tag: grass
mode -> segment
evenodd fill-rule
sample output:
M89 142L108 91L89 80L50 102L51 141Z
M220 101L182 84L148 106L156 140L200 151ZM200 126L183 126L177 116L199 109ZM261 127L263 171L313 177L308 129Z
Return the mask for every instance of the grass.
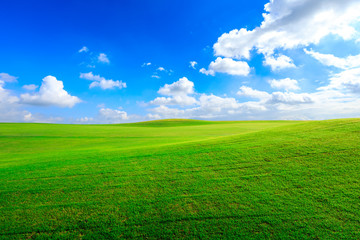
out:
M337 120L300 122L292 121L269 121L217 122L181 120L156 121L130 124L106 125L5 124L0 124L0 239L112 239L135 238L160 239L220 239L360 239L360 119Z

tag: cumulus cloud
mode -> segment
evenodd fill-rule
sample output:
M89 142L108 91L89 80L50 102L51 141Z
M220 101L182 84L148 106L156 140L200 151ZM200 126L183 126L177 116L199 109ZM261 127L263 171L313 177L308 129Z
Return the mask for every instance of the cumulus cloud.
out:
M120 123L129 118L127 114L127 112L121 110L106 108L101 108L99 111L99 113L98 118L100 122L109 123Z
M149 62L146 62L148 63L143 63L142 66L143 67L149 66L153 63Z
M216 72L225 73L232 75L245 76L247 76L250 72L250 68L247 62L241 61L235 61L230 58L224 58L218 57L216 60L210 63L208 70L204 68L200 69L200 72L207 75L211 75L214 76Z
M170 97L158 97L153 100L149 102L149 104L154 105L179 105L183 106L192 105L196 103L197 102L195 98L191 96L188 96L194 93L194 84L191 80L190 82L186 77L182 77L184 78L181 78L177 81L171 84L166 84L162 87L159 89L158 93L162 95L168 96Z
M65 89L64 91L64 86L62 81L58 80L53 76L48 76L43 78L41 86L38 92L31 94L27 93L21 94L20 99L21 97L21 103L25 104L43 106L51 106L68 107L72 107L76 104L82 102L79 98L75 96L71 96Z
M110 61L105 53L100 53L98 57L98 61L104 63L110 63Z
M174 96L185 95L194 93L194 84L191 80L190 82L186 77L182 77L184 78L181 78L177 81L171 84L166 84L162 87L159 89L158 93L164 95L170 96Z
M104 78L99 75L95 75L91 72L87 73L80 73L80 78L89 80L94 81L96 81L101 82L99 81L106 79Z
M47 117L40 114L33 114L27 110L23 109L24 107L19 97L13 95L11 91L5 88L5 81L0 80L0 122L55 122L61 119L57 118Z
M111 80L106 80L96 81L92 82L89 87L90 88L100 87L102 89L107 89L120 88L118 89L126 88L126 83L123 82L118 80L114 81L110 79Z
M270 94L264 91L255 90L249 87L245 86L241 86L238 92L237 91L237 95L247 97L263 100L264 99L268 99L270 98Z
M203 114L207 113L211 114L215 113L219 113L223 111L225 109L237 109L239 106L239 104L235 98L224 97L220 97L212 94L208 95L206 94L202 94L199 99L199 104Z
M102 77L99 75L95 75L91 72L87 73L82 73L80 74L80 78L85 79L92 81L94 81L90 84L89 88L99 87L104 90L109 89L119 88L120 89L125 88L127 87L126 83L118 80L115 80L115 81L111 79L108 80L103 77Z
M153 114L149 113L148 115L147 113L147 118L153 120L157 120L162 118L163 117L158 114Z
M253 29L242 28L233 30L220 36L213 47L215 55L219 57L219 62L225 59L232 61L245 59L250 60L254 52L264 55L263 65L270 66L273 72L288 68L297 68L293 60L283 52L287 50L296 49L318 44L325 36L334 35L344 40L358 40L359 33L354 29L354 23L359 23L360 2L356 0L347 0L343 1L333 0L320 0L316 1L308 0L273 0L266 4L262 23L257 27ZM239 96L252 98L258 100L254 102L250 101L242 103L238 103L237 108L230 109L226 112L234 116L241 116L242 113L247 112L248 116L253 116L257 119L261 118L276 119L280 117L286 119L297 118L302 119L325 118L331 116L338 116L340 112L350 114L345 116L351 116L360 108L354 104L360 102L354 95L360 92L360 69L360 59L359 55L340 58L330 54L322 54L309 49L304 51L325 65L338 68L343 71L336 73L331 73L328 85L317 89L315 93L295 93L290 91L299 90L298 82L290 78L269 81L270 86L275 89L283 90L286 92L274 92L270 93L243 86L238 91ZM209 68L200 70L203 74L214 75L217 71L215 61L210 64ZM339 112L328 111L329 107ZM260 111L256 116L253 111ZM340 111L342 105L346 110ZM245 107L253 106L245 111ZM230 72L226 70L221 72Z
M331 54L324 54L310 50L304 49L305 53L311 56L317 60L324 65L336 67L342 69L347 69L356 67L360 67L360 54L358 55L353 56L349 56L345 58L340 58L335 56Z
M97 115L93 117L85 117L77 118L75 122L75 123L86 124L107 124L122 123L127 122L130 118L127 113L127 112L123 111L120 106L118 109L114 109L102 107L99 110Z
M24 90L32 91L36 90L38 87L38 86L34 84L31 84L27 85L23 85L22 88L26 89Z
M330 81L329 85L322 87L318 88L318 90L328 90L332 89L343 90L347 90L353 93L360 93L360 68L354 68L352 69L348 69L336 74L334 74L330 77Z
M28 111L21 109L21 105L19 103L19 98L15 96L12 95L10 90L5 89L5 82L2 80L0 80L0 113L1 111L0 118L0 122L29 122L33 121L33 117L31 117L31 113Z
M147 116L152 119L167 118L190 118L213 119L227 119L236 117L249 118L247 117L259 118L260 115L264 117L269 113L283 111L283 109L292 109L299 108L299 106L314 103L315 99L320 99L307 93L279 92L270 93L263 91L256 90L246 86L241 86L237 94L240 96L257 99L257 101L240 102L236 99L232 97L222 97L211 94L198 94L194 97L188 95L194 93L194 83L184 78L172 84L163 86L157 93L170 96L171 97L158 97L149 103L160 106L148 110L152 112ZM284 87L281 81L278 86ZM175 107L176 105L181 107Z
M292 104L290 105L297 104L312 103L313 101L312 96L311 98L310 94L304 93L297 94L292 92L278 92L268 93L264 91L255 90L251 88L246 86L242 86L238 92L237 94L240 96L243 96L258 99L262 102L268 104L275 104L279 103L286 104ZM281 82L278 86L282 86Z
M281 103L286 104L292 104L290 105L301 104L311 103L314 101L313 100L310 94L304 93L298 94L290 92L275 92L271 94L271 98L268 101L268 103L273 104Z
M85 46L84 46L77 52L81 53L83 52L87 52L90 50Z
M351 93L360 94L360 55L350 56L344 58L340 58L335 56L331 54L324 54L309 50L304 49L305 52L326 66L335 67L342 70L337 73L331 73L329 80L329 84L326 86L324 86L317 89L321 91L325 91L333 89L338 90L347 91Z
M269 93L264 91L260 91L243 85L239 90L238 95L256 99L256 101L249 101L243 102L231 97L222 97L211 94L197 94L196 103L192 105L176 107L175 105L171 106L164 104L147 110L151 112L146 116L150 119L175 118L221 119L223 120L246 119L280 119L284 120L295 119L303 120L310 119L323 119L345 117L357 117L360 110L360 99L350 94L343 93L335 89L325 89L310 93L276 92Z
M277 57L268 55L265 56L265 60L263 63L264 65L269 66L271 67L272 71L278 71L282 69L289 68L294 68L296 67L291 58L287 56L281 54Z
M90 123L94 122L94 118L90 117L83 117L76 119L77 122L82 123Z
M160 76L154 74L154 75L151 76L151 78L161 79L160 78Z
M197 62L195 61L190 61L190 63L189 67L194 68L192 69L196 69Z
M197 104L188 108L181 109L173 107L161 106L149 110L152 117L157 119L162 118L171 118L175 117L180 118L218 119L226 120L243 119L253 119L257 120L262 119L271 119L292 120L297 119L301 120L338 118L349 117L357 117L360 110L360 99L354 95L343 93L340 91L332 89L323 90L312 93L307 93L277 92L269 93L262 91L252 89L248 87L242 87L242 91L258 100L254 101L240 102L232 97L222 97L211 94L201 94L201 102L199 97Z
M4 88L5 84L5 81L1 80L0 81L0 103L5 104L10 104L17 103L19 101L18 97L14 96L11 95L10 91Z
M318 44L321 39L331 34L336 35L345 40L354 39L357 33L352 24L359 20L360 2L357 0L345 0L341 1L335 0L305 0L301 1L297 0L273 0L265 5L265 9L266 13L262 14L264 19L260 26L250 30L245 28L235 29L219 37L217 42L213 46L216 56L220 56L239 59L250 59L250 52L254 50L267 56L273 55L276 49L292 49L313 44Z
M25 110L19 109L19 107L9 106L5 106L0 104L0 110L2 113L0 116L0 122L50 122L45 120L47 119L38 119L32 115L29 111Z
M213 119L224 119L233 117L235 115L244 114L249 112L254 113L262 112L266 110L266 108L260 104L256 102L239 103L235 98L223 97L218 96L211 94L201 94L195 106L189 108L181 109L162 105L158 107L148 110L152 112L147 116L154 119L167 118L190 118Z
M151 105L182 105L180 106L192 105L196 103L197 102L195 98L190 96L184 95L174 95L176 96L168 97L158 97L151 101L150 102Z
M273 88L279 89L283 89L287 91L292 90L298 90L300 89L298 85L298 81L293 79L287 78L283 79L277 80L274 79L269 81L270 86Z
M0 81L7 82L17 82L17 78L19 77L16 77L12 76L7 73L0 73Z
M160 71L166 71L164 67L158 67L157 70Z
M149 111L153 112L147 117L159 119L162 118L186 118L185 111L185 110L174 108L170 108L166 106L162 105L161 106L154 108Z

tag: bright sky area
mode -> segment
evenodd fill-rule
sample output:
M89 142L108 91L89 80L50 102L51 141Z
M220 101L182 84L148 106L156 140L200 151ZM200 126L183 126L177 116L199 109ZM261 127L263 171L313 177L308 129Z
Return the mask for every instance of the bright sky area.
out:
M237 120L290 119L299 120L360 117L360 0L287 0L253 1L226 0L220 1L169 1L161 0L121 1L24 1L1 1L0 74L0 122L100 123L118 123L170 118L185 118L215 120Z

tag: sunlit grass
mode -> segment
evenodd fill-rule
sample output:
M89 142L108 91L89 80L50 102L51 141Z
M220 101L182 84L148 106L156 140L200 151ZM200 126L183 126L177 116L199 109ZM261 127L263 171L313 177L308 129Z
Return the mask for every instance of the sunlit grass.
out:
M0 239L105 239L138 238L162 239L185 238L218 238L335 239L360 239L360 119L343 120L301 122L289 121L224 122L209 122L177 120L115 125L62 125L40 124L0 124Z

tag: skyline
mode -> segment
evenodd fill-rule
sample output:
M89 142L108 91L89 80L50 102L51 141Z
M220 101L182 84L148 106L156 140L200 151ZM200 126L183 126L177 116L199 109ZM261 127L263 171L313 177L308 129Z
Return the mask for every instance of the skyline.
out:
M221 2L191 1L174 2L160 1L104 1L100 4L96 1L33 1L15 1L0 4L4 14L0 22L4 38L0 38L0 122L100 123L117 123L142 121L169 118L188 118L210 120L316 120L338 118L360 117L360 2L353 0L338 1L334 0L283 0L243 2L226 0Z

